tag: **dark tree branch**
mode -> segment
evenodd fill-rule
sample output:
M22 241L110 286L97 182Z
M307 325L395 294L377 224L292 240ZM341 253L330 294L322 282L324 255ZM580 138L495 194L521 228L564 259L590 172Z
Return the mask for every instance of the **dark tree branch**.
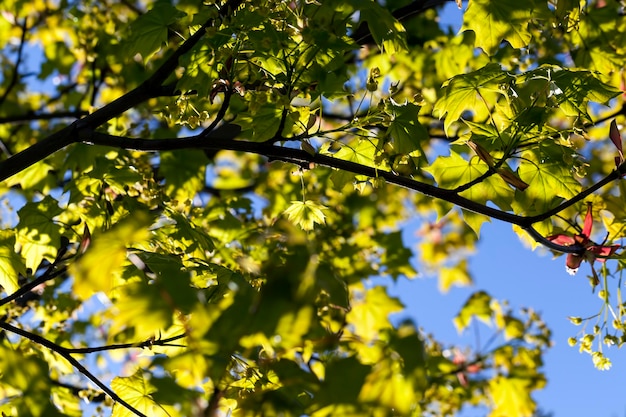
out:
M63 348L68 353L77 353L84 354L104 351L134 348L151 348L154 346L169 346L182 347L182 345L177 345L171 344L171 342L184 338L186 334L182 334L164 339L149 339L145 341L137 343L115 344L96 347L76 348Z
M275 160L291 163L301 166L315 164L371 177L383 178L389 183L419 192L425 195L447 201L461 208L499 220L522 227L538 242L554 250L565 253L580 253L585 249L579 245L563 246L555 244L539 234L533 229L532 224L542 221L575 204L607 184L622 177L626 172L626 162L600 181L574 197L565 201L555 208L539 215L531 216L521 216L487 206L461 196L453 190L444 189L406 177L396 175L392 172L379 169L325 155L316 154L312 155L302 150L263 143L233 140L238 132L238 127L233 125L224 125L207 136L201 135L182 138L158 139L138 139L116 136L98 132L87 133L81 138L86 143L128 149L148 151L161 151L181 149L230 150L259 154L268 157L270 161Z
M39 120L48 120L66 118L79 118L85 116L89 114L86 110L78 110L76 111L62 111L47 113L38 113L31 111L24 114L4 117L0 117L0 124L6 124L20 122L27 122Z
M64 266L58 269L50 268L44 274L20 287L17 291L10 295L1 299L0 300L0 306L4 305L28 294L31 290L40 285L61 275L67 271L67 267Z

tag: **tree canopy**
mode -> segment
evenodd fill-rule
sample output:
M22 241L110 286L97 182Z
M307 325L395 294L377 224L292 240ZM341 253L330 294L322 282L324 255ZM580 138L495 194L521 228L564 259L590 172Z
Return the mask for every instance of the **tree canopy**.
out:
M561 257L576 286L586 278L600 296L598 317L582 319L571 305L571 322L586 326L568 342L589 355L599 370L612 365L602 348L626 342L622 281L626 167L620 130L624 120L625 12L620 2L605 0L456 0L464 12L459 33L439 22L447 0L303 0L268 2L252 0L205 1L173 0L4 0L0 28L4 45L0 59L0 284L4 291L0 300L0 411L5 415L60 416L382 416L453 415L466 406L486 406L491 416L529 417L539 412L531 393L545 386L541 357L551 344L551 332L534 309L515 310L479 289L460 307L454 322L460 332L477 320L492 324L494 342L479 351L446 345L412 322L392 320L404 305L385 288L385 280L411 279L422 273L436 274L442 291L472 282L467 260L486 220L506 221L530 248L544 247ZM402 223L416 218L422 223L416 245L402 240Z

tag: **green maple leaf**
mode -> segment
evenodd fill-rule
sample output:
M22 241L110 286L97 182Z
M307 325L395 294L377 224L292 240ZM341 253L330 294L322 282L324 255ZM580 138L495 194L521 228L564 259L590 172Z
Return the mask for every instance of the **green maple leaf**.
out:
M26 275L26 268L20 256L15 251L15 235L13 231L9 230L0 231L0 284L9 295L14 292L19 288L18 283L19 274Z
M161 155L160 173L165 177L165 188L167 193L181 203L187 200L193 200L194 196L204 187L205 181L205 172L208 159L204 153L193 150L175 150L177 151L163 152Z
M386 53L392 54L399 51L407 49L406 35L404 26L396 20L390 12L386 9L374 2L368 2L356 1L354 7L360 8L359 13L361 20L366 22L375 41Z
M447 133L452 123L458 120L465 111L481 112L488 110L485 103L492 103L496 101L498 95L506 96L506 93L501 87L513 81L514 77L501 69L500 64L489 64L484 67L476 71L466 74L456 76L447 81L443 86L443 95L436 103L432 114L442 119L445 115L444 128Z
M448 292L452 286L466 286L471 285L473 281L468 271L467 261L465 260L451 267L443 267L440 269L438 282L440 291L444 293Z
M327 209L326 207L311 200L307 200L305 201L292 201L291 205L283 212L288 216L289 220L298 225L304 230L307 231L313 230L315 224L324 224L325 218L323 211Z
M532 37L528 27L530 20L537 12L533 10L532 3L513 0L471 0L465 13L462 31L471 30L476 33L476 46L481 47L488 55L493 55L498 48L502 40L506 40L515 48L521 48L527 46Z
M444 157L438 157L430 166L424 169L434 177L439 187L452 190L465 185L475 180L485 174L488 170L488 166L477 157L473 157L468 161L456 152L451 152L450 156ZM476 202L485 203L490 200L503 209L510 209L510 204L514 195L512 189L506 185L505 181L495 174L484 179L466 190L462 191L461 195Z
M126 260L127 252L127 246L139 244L149 238L148 226L152 223L152 218L144 212L136 212L119 222L112 228L101 234L94 236L93 240L86 252L78 261L70 266L70 271L74 278L74 294L83 300L88 298L100 290L108 295L115 285L115 279L119 274L122 266Z
M235 123L241 127L241 132L239 136L255 142L261 142L269 140L277 135L279 129L283 111L282 107L273 101L272 103L262 105L260 108L249 112L243 112L239 114Z
M346 318L347 322L354 326L358 335L366 340L375 340L381 330L391 328L392 326L387 317L392 313L401 311L403 307L402 303L396 298L388 295L385 287L377 286L365 291L364 300L354 301L351 310Z
M167 43L168 39L168 27L186 14L165 1L159 1L154 4L150 10L143 14L131 24L131 35L129 42L128 51L133 55L139 52L145 61L154 53L160 49L162 45Z
M377 168L382 168L375 163L376 147L371 140L359 139L357 140L345 145L338 151L331 155L337 158L366 166ZM343 170L336 170L331 175L331 180L335 186L339 189L343 188L348 183L354 180L355 175L350 172ZM362 176L357 176L358 179L365 178ZM326 153L323 149L319 152Z
M523 158L518 171L520 178L530 186L522 193L518 192L516 197L515 208L521 210L524 214L529 215L545 212L557 205L560 201L574 197L582 189L581 185L573 175L571 168L561 161L545 158L538 154L538 151L528 151L523 154Z
M156 388L147 380L144 378L141 368L129 377L115 377L111 383L111 388L123 399L136 409L148 416L162 417L171 416L163 406L155 402L151 394L156 393ZM134 417L135 414L118 403L114 403L112 417Z
M591 121L587 111L587 107L589 100L604 104L608 104L610 100L623 92L600 81L590 71L563 70L565 69L556 68L551 73L552 86L551 90L561 110L568 116L582 116Z
M410 415L411 410L419 400L419 394L416 390L412 381L400 372L394 372L397 367L390 361L385 361L377 364L372 371L367 377L359 395L360 400L367 403L379 404L396 412L400 415Z
M43 259L52 261L56 255L58 246L60 241L60 226L52 219L56 216L63 212L56 201L51 196L47 196L39 202L33 203L28 203L17 212L19 217L17 242L22 246L21 253L26 261L26 267L35 271Z
M494 404L494 408L489 416L498 417L529 417L533 415L536 405L530 394L531 386L531 380L519 378L507 378L499 376L489 382L490 393Z
M418 122L418 115L420 107L411 103L399 104L391 102L387 109L391 114L392 120L387 130L398 153L403 154L408 154L417 150L421 150L420 142L428 139L428 133L424 127Z
M470 296L470 297L457 315L453 320L455 326L459 332L461 332L468 327L474 317L486 323L490 323L493 313L493 311L490 305L492 299L485 291L478 291Z

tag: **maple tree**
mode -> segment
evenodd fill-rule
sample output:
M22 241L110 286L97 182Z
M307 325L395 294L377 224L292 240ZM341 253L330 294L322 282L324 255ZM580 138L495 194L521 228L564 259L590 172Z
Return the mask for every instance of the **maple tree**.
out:
M492 323L497 342L476 352L442 344L410 321L395 323L389 315L404 308L383 286L366 281L369 277L414 278L417 267L437 272L442 290L471 282L466 255L477 243L482 223L493 219L510 223L522 240L564 256L571 272L585 260L592 264L590 283L601 296L599 321L569 342L590 354L598 369L611 367L601 347L624 343L626 324L620 290L624 262L621 240L626 224L624 176L626 172L619 129L626 114L623 94L626 21L619 2L559 0L471 0L464 4L464 22L459 34L437 22L447 0L334 0L267 2L240 0L213 2L149 0L129 1L4 0L0 32L7 42L0 57L0 198L3 202L0 247L1 320L0 409L5 415L80 416L86 413L117 416L374 415L452 415L468 405L485 405L493 416L532 416L538 409L531 393L543 387L542 356L551 344L551 332L532 308L516 311L479 289L461 306L454 323L461 332L476 319ZM401 223L414 215L423 220L417 247L402 240ZM592 322L572 315L573 324Z

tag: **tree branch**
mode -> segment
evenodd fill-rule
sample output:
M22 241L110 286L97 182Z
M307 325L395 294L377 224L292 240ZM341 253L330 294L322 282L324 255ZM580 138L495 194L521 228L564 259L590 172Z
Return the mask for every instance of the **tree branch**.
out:
M453 190L444 189L406 177L399 176L391 172L336 158L326 155L316 154L312 155L302 150L263 143L233 140L239 131L236 125L223 125L207 136L200 135L183 138L155 139L138 139L116 136L98 132L84 133L83 142L98 145L145 151L162 151L182 149L228 150L259 154L272 159L307 167L311 164L324 166L374 178L383 178L388 182L429 196L447 201L461 208L499 220L522 227L539 243L559 252L568 253L580 253L583 248L578 245L562 246L549 241L532 228L533 224L546 219L580 201L603 186L619 178L626 173L626 162L596 184L549 211L535 216L521 216L481 204L461 196Z
M137 343L115 344L96 347L76 348L63 348L68 353L77 353L84 354L104 351L134 348L150 348L154 346L171 346L182 347L182 345L172 345L171 342L184 338L186 334L182 334L164 339L150 339Z
M24 113L26 114L16 115L12 116L0 117L0 124L5 124L19 122L28 122L38 120L47 120L65 118L79 118L90 114L86 111L82 110L78 110L76 111L62 111L47 113L38 113L31 111Z
M20 298L39 285L45 282L55 278L60 275L67 271L67 267L65 266L58 269L50 269L40 276L33 280L27 283L21 287L14 293L4 298L0 299L0 306L1 306Z

